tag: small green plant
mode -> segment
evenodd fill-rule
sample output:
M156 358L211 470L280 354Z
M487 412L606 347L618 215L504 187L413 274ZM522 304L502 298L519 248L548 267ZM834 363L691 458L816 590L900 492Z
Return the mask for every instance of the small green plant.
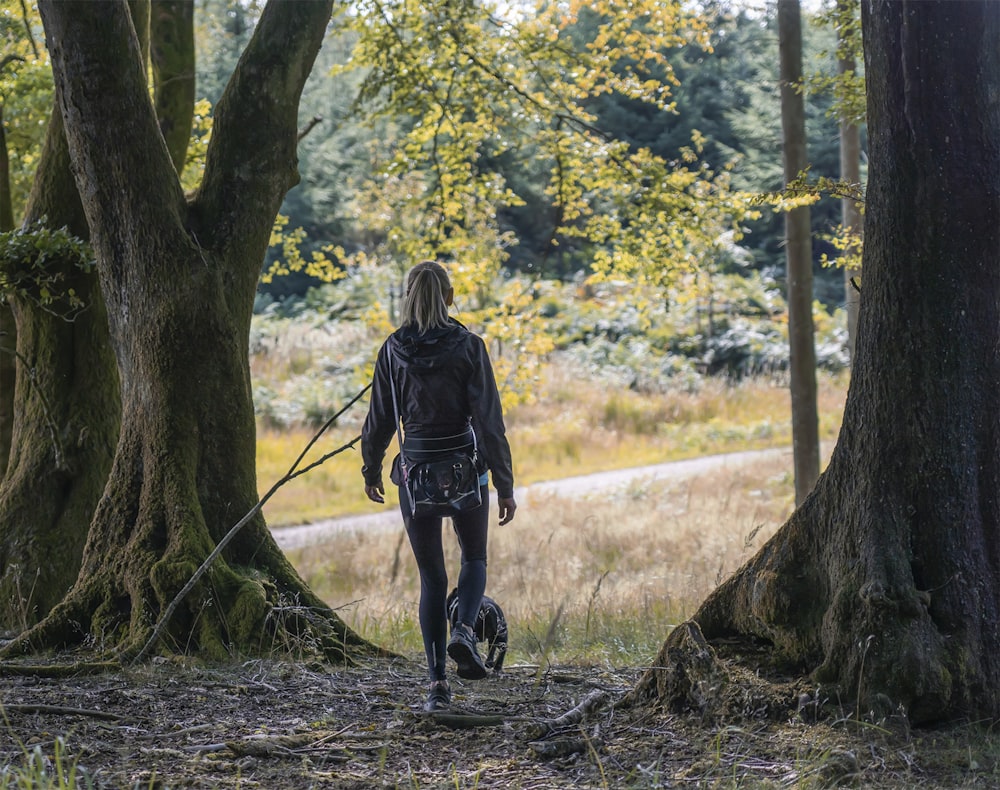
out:
M22 761L18 764L10 764L0 767L0 790L77 790L94 787L93 782L84 769L79 766L77 758L69 756L64 738L60 736L55 739L51 756L45 754L40 744L29 749L21 743Z

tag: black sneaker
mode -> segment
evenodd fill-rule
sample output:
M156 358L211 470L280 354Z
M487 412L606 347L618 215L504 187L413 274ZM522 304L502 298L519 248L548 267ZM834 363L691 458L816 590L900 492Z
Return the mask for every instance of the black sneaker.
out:
M469 632L465 626L459 625L453 631L447 649L448 654L457 664L457 673L459 677L466 679L481 679L487 677L487 671L482 659L478 653L474 637Z
M450 706L451 698L450 688L446 680L431 682L427 699L423 706L423 710L428 713L440 711L446 709Z

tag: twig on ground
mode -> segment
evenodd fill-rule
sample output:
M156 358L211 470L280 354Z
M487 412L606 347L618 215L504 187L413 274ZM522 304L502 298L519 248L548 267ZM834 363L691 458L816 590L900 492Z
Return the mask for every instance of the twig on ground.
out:
M594 690L585 699L569 711L555 718L537 721L531 729L531 737L538 739L562 729L579 724L611 701L608 692L601 690Z
M433 722L455 729L502 726L507 720L504 716L500 715L435 712L427 715Z
M74 715L115 721L119 721L122 717L116 714L105 711L72 707L42 704L13 704L1 706L4 711L26 713L37 713L63 715Z

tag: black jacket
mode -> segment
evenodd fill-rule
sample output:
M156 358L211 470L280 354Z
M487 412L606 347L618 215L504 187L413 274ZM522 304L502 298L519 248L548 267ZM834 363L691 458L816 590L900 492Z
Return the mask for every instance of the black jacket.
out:
M490 471L499 497L513 497L513 478L510 448L506 438L501 406L493 371L484 342L454 319L449 319L449 324L420 334L415 327L404 326L388 337L379 352L375 367L369 411L362 430L361 444L365 484L372 486L382 484L382 464L386 450L396 430L389 371L391 365L404 433L416 437L446 436L462 432L471 424L477 438L479 454Z

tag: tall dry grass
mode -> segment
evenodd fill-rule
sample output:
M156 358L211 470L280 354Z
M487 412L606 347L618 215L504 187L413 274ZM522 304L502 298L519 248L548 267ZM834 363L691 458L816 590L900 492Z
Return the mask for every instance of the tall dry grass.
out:
M607 387L601 382L579 377L573 371L552 366L539 384L535 402L510 409L506 419L518 485L571 476L740 450L791 446L790 402L787 388L773 379L752 379L736 382L708 378L697 392L680 391L651 395ZM356 448L343 453L279 490L264 509L269 524L276 527L371 511L362 487L360 449ZM281 430L262 426L258 431L257 468L259 487L262 493L283 476L315 432L303 427ZM847 381L846 375L820 374L818 392L821 440L832 441L839 429ZM336 449L357 436L368 405L362 401L317 443L311 459Z
M653 660L670 626L691 615L707 594L754 553L790 513L794 499L789 458L782 457L675 482L637 480L624 490L571 499L528 493L511 525L491 527L488 594L502 604L512 631L509 662L639 664ZM421 660L422 650L417 619L419 585L415 565L401 529L342 533L324 544L288 554L308 584L361 634L382 645ZM446 533L447 554L451 576L456 577L459 561L456 542Z

